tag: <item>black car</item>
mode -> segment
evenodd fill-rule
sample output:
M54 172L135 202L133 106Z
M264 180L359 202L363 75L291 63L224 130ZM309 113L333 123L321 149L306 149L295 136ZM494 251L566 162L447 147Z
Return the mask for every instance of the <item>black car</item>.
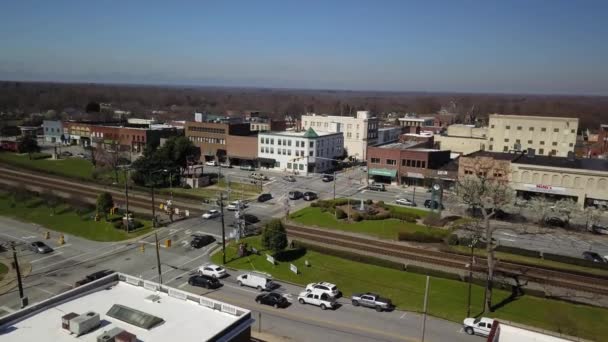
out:
M207 235L192 235L192 239L190 243L190 246L197 249L208 245L216 241L216 240L213 236Z
M269 200L272 199L272 195L269 193L264 193L260 195L259 195L257 200L259 201L257 202L264 202Z
M604 263L607 261L598 254L598 253L590 251L586 251L582 253L582 257L586 260L599 263Z
M545 223L547 226L560 227L565 227L566 224L565 221L557 217L549 217L545 219Z
M424 207L431 209L437 209L441 208L443 211L444 207L442 203L441 205L439 202L433 200L427 199L424 203Z
M238 218L244 220L246 224L254 224L260 221L258 217L254 215L250 214L241 214Z
M303 196L302 192L298 191L290 191L288 195L289 199L292 200L296 200L302 198Z
M334 180L334 177L331 175L325 175L322 177L322 181L325 182L330 182Z
M106 269L107 270L103 270L89 274L85 278L80 280L75 283L75 287L81 286L83 285L102 278L113 273L115 271Z
M221 286L221 285L220 281L216 278L210 276L204 275L194 275L189 278L188 283L188 284L192 286L203 287L209 289L215 289Z
M271 292L269 293L261 294L256 297L255 300L257 303L262 304L273 306L276 308L289 306L288 305L289 303L287 299L280 294L275 292Z
M318 198L317 194L313 192L305 192L303 195L304 200L306 201L310 201L314 200Z

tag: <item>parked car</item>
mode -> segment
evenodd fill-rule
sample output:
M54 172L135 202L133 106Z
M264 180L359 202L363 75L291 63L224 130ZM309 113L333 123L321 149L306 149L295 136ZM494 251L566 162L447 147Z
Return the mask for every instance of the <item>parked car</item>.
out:
M338 289L336 285L331 283L325 282L321 282L317 283L311 283L306 286L306 291L311 292L320 291L318 292L327 293L329 296L334 297L339 297L341 293Z
M397 199L395 202L400 205L416 207L417 206L416 203L408 199L404 198L399 198L401 199Z
M255 170L255 167L251 165L241 165L240 168L242 170L248 171L252 171Z
M209 264L199 267L199 273L202 275L206 275L211 277L220 278L226 276L227 274L226 270L222 267L214 264Z
M272 195L269 193L264 193L260 195L259 195L257 200L259 201L257 202L265 202L271 199L272 199Z
M204 247L216 241L216 240L213 236L209 235L192 235L192 239L190 243L190 246L197 249Z
M607 262L606 261L602 256L595 252L590 251L586 251L582 253L582 257L586 260L594 262L603 263Z
M260 219L256 216L252 214L241 214L240 216L239 214L239 219L244 220L246 224L254 224L260 221Z
M369 190L378 191L386 191L385 185L380 183L373 183L375 184L370 184L368 187Z
M494 320L489 318L482 317L480 318L468 318L464 319L463 323L463 327L465 332L470 335L475 335L488 336L492 327Z
M296 178L295 177L291 175L286 175L288 176L284 176L283 179L288 182L296 182Z
M332 175L325 175L322 177L322 181L325 182L332 182L334 180L334 176Z
M367 307L372 308L379 312L393 309L392 303L390 299L380 297L378 294L367 292L369 293L355 294L351 295L351 301L353 306L359 306L359 305Z
M255 288L261 291L265 290L269 291L278 286L272 281L272 277L269 275L257 273L245 273L237 277L237 282L239 286L246 286Z
M203 287L209 289L215 289L221 286L220 282L217 278L205 275L192 275L188 280L188 284L192 286Z
M64 151L60 153L60 155L65 157L69 157L73 155L71 152L67 151Z
M303 194L299 191L290 191L288 195L289 199L291 200L295 200L299 199L303 197Z
M230 203L226 208L227 210L232 211L241 210L247 208L247 204L241 201L237 200Z
M44 243L40 241L34 241L28 245L28 248L35 253L44 254L48 253L53 252L53 249Z
M298 300L299 304L308 304L318 306L323 310L325 310L328 308L334 309L336 306L336 300L332 297L325 293L318 291L310 292L306 291L299 293Z
M608 227L606 227L598 225L592 225L591 230L593 233L597 234L608 235Z
M213 219L213 218L221 216L221 214L218 210L212 209L202 215L202 218L207 219Z
M255 300L258 303L272 306L276 308L283 307L283 308L289 305L289 302L285 297L278 293L274 292L270 292L270 293L261 294L256 297Z
M565 221L558 217L549 217L545 219L545 223L547 226L558 227L563 227L566 225Z
M310 201L314 200L318 198L317 194L313 192L305 192L303 195L303 199L306 201Z
M232 165L230 163L224 162L219 164L221 165L220 166L223 168L232 168Z
M84 158L86 157L84 153L79 153L75 155L77 158Z
M210 166L216 166L218 165L217 161L207 161L206 160L205 165Z
M437 201L428 199L424 201L424 207L431 209L437 209L441 208L442 210L446 208L445 207Z
M75 283L75 287L81 286L83 285L102 278L113 273L115 271L106 269L107 270L103 270L92 273L88 275L84 278L80 280Z

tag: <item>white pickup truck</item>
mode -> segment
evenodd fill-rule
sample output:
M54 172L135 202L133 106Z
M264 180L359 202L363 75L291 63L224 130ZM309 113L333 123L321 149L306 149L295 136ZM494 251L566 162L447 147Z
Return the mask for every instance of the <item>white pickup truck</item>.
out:
M319 306L322 310L326 310L328 308L334 309L336 306L336 302L335 298L331 297L326 293L319 291L314 291L310 292L308 291L304 291L299 294L298 299L299 304L309 304Z
M561 336L557 333L550 333L546 331L534 331L532 327L516 326L511 323L507 324L490 318L481 317L479 318L466 318L463 323L465 333L472 335L488 336L487 341L496 342L572 342L573 340L567 338L567 336Z

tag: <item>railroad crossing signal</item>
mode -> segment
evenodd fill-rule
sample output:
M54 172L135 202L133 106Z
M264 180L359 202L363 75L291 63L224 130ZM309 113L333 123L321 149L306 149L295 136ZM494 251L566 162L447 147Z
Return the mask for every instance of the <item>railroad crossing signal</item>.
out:
M143 243L141 243L140 250L143 254L145 251L145 244Z
M50 232L48 231L46 231L44 235L44 238L48 240L49 238L50 240Z
M65 243L65 239L63 234L61 234L59 238L58 243L60 245L64 245Z

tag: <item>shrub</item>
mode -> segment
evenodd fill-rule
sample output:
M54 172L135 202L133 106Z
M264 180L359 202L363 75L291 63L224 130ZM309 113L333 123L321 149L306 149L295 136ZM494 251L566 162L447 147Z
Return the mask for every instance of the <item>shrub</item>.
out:
M368 200L365 200L365 204L368 205L372 205L373 203L374 202L370 199L366 199Z
M273 219L267 223L262 233L262 245L266 248L276 253L286 248L288 243L287 238L287 234L285 228L282 223L279 219Z
M347 215L342 209L338 208L336 208L335 214L337 219L343 219L347 217Z
M363 216L357 212L356 212L351 215L351 219L356 222L359 222L363 220Z
M185 183L184 183L182 187L184 189L192 189L192 188L189 184Z
M454 234L450 234L448 237L447 242L448 245L458 245L459 243L459 239L458 235Z
M408 232L398 232L398 241L411 241L425 243L435 243L442 242L444 237L444 233L438 233L429 231L429 232L416 231L412 233Z
M414 265L409 265L406 267L406 271L409 272L426 275L435 277L440 278L455 280L461 281L461 278L459 274L449 272L432 269Z
M119 229L124 229L122 220L118 220L120 221L116 221L111 224L114 226L114 228Z
M143 227L144 225L141 221L137 220L133 220L131 223L131 228L129 229L138 229Z
M51 157L51 155L47 153L34 153L31 155L31 159L34 160L36 160L47 159Z
M441 226L441 218L439 214L434 212L430 213L424 218L423 223L427 226L433 226L438 227L436 226Z
M303 248L321 253L330 255L358 262L394 269L401 270L405 270L404 264L397 262L383 259L372 256L360 254L353 252L342 250L337 250L330 248L293 240L293 244L298 247Z
M543 253L543 258L547 260L551 260L581 266L595 268L608 269L608 263L602 263L594 262L587 260L573 257L548 253Z
M302 247L298 247L298 248L289 249L277 252L273 255L276 260L282 262L288 262L296 260L301 257L305 255L307 251L306 248Z
M540 258L540 252L538 251L531 250L515 247L505 246L501 245L496 248L496 252L501 252L520 255L528 257L539 258Z
M385 204L383 200L379 200L376 204L377 204L377 206L384 208L385 208L386 205Z
M383 220L387 219L391 217L390 213L381 213L383 214L374 215L366 214L362 214L361 217L366 220Z

